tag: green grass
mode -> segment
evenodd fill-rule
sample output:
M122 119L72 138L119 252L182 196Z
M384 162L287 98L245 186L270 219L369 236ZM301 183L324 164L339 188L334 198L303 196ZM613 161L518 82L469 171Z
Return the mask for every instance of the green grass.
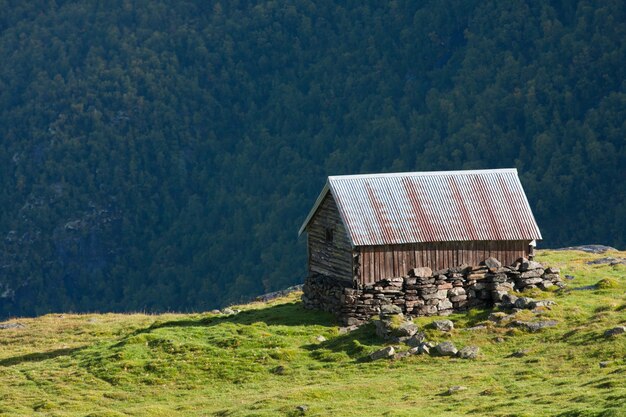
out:
M570 288L590 287L582 291L534 292L532 296L553 299L559 304L542 315L560 324L535 334L490 324L487 329L468 331L463 328L487 323L488 309L449 316L457 328L448 335L429 328L436 316L415 320L431 341L451 340L459 347L476 344L482 351L477 361L416 356L399 361L367 361L368 354L383 346L371 324L343 335L330 314L303 310L297 295L267 303L255 303L239 307L244 311L231 317L208 314L122 315L54 315L17 320L27 328L0 330L0 416L291 416L300 415L295 406L308 405L307 416L536 416L540 415L613 417L626 415L626 335L605 339L604 330L626 323L626 265L585 265L585 261L603 256L574 252L541 251L537 260L561 268L562 273L576 276L568 283ZM449 386L464 385L468 389L447 395ZM527 355L519 359L510 353L525 348ZM602 280L613 282L609 288L595 285ZM322 335L328 340L317 343L316 336ZM598 364L605 360L610 363L602 369Z

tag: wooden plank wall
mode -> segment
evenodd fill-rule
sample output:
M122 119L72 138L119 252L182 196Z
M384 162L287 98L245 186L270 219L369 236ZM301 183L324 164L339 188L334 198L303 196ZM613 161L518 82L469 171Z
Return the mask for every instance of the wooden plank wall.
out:
M436 270L460 265L464 263L471 265L477 265L488 257L495 257L505 265L509 265L521 257L528 256L530 241L469 241L467 242L444 242L426 243L385 246L367 246L359 248L357 269L359 281L362 285L369 284L385 278L404 276L413 267L426 266Z
M329 192L320 206L307 227L308 249L308 261L309 271L315 272L351 281L353 281L352 252L352 247L348 237L347 232L342 222L335 201ZM333 242L326 242L326 229L330 227L333 231Z

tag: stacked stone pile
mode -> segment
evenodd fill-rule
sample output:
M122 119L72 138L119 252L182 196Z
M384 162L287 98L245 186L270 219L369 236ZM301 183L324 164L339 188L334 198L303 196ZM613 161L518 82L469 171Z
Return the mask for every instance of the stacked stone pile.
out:
M522 258L510 266L502 266L500 262L493 258L489 258L477 266L462 265L457 267L434 271L427 267L412 268L406 276L387 279L359 288L351 288L349 283L321 275L312 275L305 281L303 298L304 307L334 312L346 325L357 325L367 321L373 316L379 314L383 306L396 305L406 316L444 315L474 307L486 307L502 301L505 296L511 292L534 288L546 289L555 285L563 286L558 268L545 268L539 263Z
M344 292L351 289L351 283L321 274L315 274L308 277L305 281L303 288L302 302L306 308L327 311L339 315L343 313L342 307L344 303Z

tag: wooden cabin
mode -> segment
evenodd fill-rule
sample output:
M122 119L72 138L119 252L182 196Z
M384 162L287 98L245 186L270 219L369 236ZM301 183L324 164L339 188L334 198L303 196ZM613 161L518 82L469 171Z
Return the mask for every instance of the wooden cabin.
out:
M307 232L308 246L308 274L321 274L352 282L356 288L387 278L403 276L412 268L426 266L436 270L465 264L476 265L490 256L507 265L522 257L532 258L536 240L541 239L541 235L515 169L478 170L330 176L298 233Z

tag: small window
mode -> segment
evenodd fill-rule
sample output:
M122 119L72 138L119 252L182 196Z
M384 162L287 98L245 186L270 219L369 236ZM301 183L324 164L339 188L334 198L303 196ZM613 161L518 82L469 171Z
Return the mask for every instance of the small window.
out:
M325 236L326 242L333 242L333 229L331 228L326 228L325 231Z

